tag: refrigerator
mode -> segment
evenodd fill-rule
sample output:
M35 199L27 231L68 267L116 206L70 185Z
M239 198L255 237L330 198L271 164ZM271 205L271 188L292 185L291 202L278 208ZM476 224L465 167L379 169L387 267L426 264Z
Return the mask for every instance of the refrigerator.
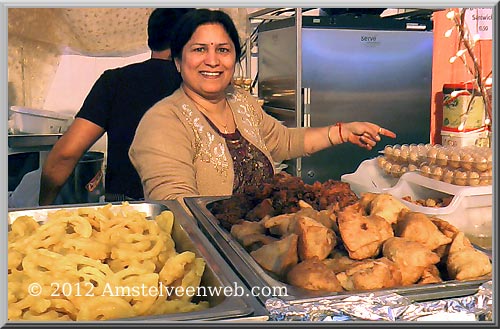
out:
M355 171L362 161L378 156L384 145L429 143L430 137L430 118L433 34L431 21L400 20L370 15L353 16L349 15L335 16L303 16L299 13L295 16L261 24L258 28L258 95L264 102L264 110L291 127L317 127L335 124L336 122L369 121L391 130L398 134L396 139L384 137L371 152L349 143L332 147L309 156L286 161L288 172L302 178L306 183L323 182L329 179L340 180L341 175Z

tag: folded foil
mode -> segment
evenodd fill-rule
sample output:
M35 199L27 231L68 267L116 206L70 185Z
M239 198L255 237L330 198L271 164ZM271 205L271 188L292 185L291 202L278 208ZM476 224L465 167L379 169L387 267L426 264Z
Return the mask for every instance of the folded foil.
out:
M287 302L277 298L267 299L266 304L270 321L416 321L420 318L443 313L449 314L458 313L474 314L476 321L492 321L493 287L491 280L481 285L475 294L462 297L413 303L407 298L395 293L373 292L347 296L333 296L309 300L302 300Z

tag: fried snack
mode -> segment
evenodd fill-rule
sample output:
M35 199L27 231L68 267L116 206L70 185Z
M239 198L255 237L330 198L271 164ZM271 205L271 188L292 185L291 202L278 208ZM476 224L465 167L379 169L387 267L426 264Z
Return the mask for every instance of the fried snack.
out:
M297 223L295 227L296 233L298 236L298 255L300 260L306 260L312 258L317 258L321 260L325 259L330 253L336 245L336 237L334 231L308 217L301 216L297 219Z
M439 230L442 233L447 237L453 239L455 235L459 232L458 228L457 228L451 224L449 222L444 220L437 217L429 217L429 218L432 222Z
M328 228L333 230L337 229L336 221L336 217L334 213L330 210L324 210L318 211L310 207L304 207L296 213L296 216L303 216L308 217L323 225Z
M439 218L431 216L429 218L438 229L442 233L447 237L453 240L453 239L459 231L456 227L449 223L449 222ZM446 263L446 258L448 254L451 243L445 245L441 245L433 251L441 258L441 262Z
M393 236L393 231L391 225L383 218L377 215L363 216L359 203L345 208L338 215L338 224L341 237L345 247L349 253L349 257L353 259L358 260L377 256L384 241Z
M186 288L199 286L205 267L204 260L195 256L192 252L177 253L174 242L171 236L174 220L173 212L164 211L153 220L148 220L145 215L124 202L121 206L112 208L111 204L95 208L62 209L47 213L47 221L41 225L29 216L19 217L10 225L8 251L8 320L103 320L206 309L209 305L205 302L191 303L192 296L183 295L171 296L164 294L127 294L127 291L143 286L160 289L161 285L165 286ZM40 285L40 295L35 297L28 294L31 282Z
M297 252L298 236L292 233L280 240L264 246L255 251L249 253L262 268L279 276L279 277L283 277L292 266L298 263L298 256Z
M310 290L319 290L331 292L341 292L343 289L334 272L317 258L311 258L296 264L298 265L293 266L287 274L287 282L291 285Z
M443 234L433 222L423 213L408 211L410 212L402 212L400 217L396 223L394 230L395 236L403 237L409 240L419 242L425 246L430 250L434 250L440 246L448 244L452 241L452 239Z
M417 283L422 285L426 284L439 283L443 281L440 274L439 269L434 265L430 265L430 266L424 269L422 274L420 278Z
M475 249L470 242L465 236L463 232L458 232L451 244L446 264L447 266L448 273L451 279L462 280L472 279L475 278L490 274L492 271L492 265L487 255Z
M365 214L368 214L370 211L371 206L371 202L379 195L379 193L365 192L361 194L361 199L360 197L359 203Z
M243 244L242 241L244 240L245 236L257 234L264 234L266 230L266 228L259 222L242 221L242 222L238 224L234 224L231 228L230 232L232 236L236 238L236 240Z
M393 237L386 240L383 245L382 250L383 256L394 262L400 269L402 276L402 284L407 285L415 283L422 276L424 269L439 262L440 258L421 243L404 238L398 237Z
M354 264L358 262L358 261L351 259L348 255L341 252L335 249L332 253L330 258L327 258L322 261L324 264L336 274L340 272L342 272L346 270Z
M258 249L265 245L278 241L278 239L269 235L256 233L257 234L252 234L246 235L242 238L241 243L244 248L248 251L253 251Z
M344 289L348 291L357 290L368 290L388 288L400 286L402 283L402 276L398 267L393 262L383 256L382 258L376 259L368 259L354 263L353 265L344 271L337 274L337 277Z
M387 193L377 194L370 203L369 208L369 214L379 216L385 219L388 223L392 224L396 222L398 218L399 213L403 210L409 210L409 208L407 207L393 196Z
M296 216L295 212L290 214L284 214L272 217L268 217L264 218L261 222L264 227L268 229L271 234L278 236L285 236L295 231Z

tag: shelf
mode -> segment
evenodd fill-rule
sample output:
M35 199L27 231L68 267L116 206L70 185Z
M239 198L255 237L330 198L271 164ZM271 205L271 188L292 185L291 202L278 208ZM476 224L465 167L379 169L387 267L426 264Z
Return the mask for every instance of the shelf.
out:
M9 148L38 148L45 149L54 145L57 141L63 134L15 134L13 135L8 135L8 144Z

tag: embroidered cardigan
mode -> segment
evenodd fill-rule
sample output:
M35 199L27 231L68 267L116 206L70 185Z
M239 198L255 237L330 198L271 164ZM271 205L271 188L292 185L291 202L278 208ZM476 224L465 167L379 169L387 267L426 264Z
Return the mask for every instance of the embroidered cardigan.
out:
M190 196L212 196L231 195L234 176L233 163L224 138L215 131L190 98L179 88L176 92L160 101L147 111L139 123L135 136L129 151L129 157L139 174L143 185L145 198L152 200L170 200ZM234 117L236 125L242 136L264 153L272 163L307 155L304 150L304 128L287 128L276 119L264 112L253 96L242 89L230 86L225 93Z

